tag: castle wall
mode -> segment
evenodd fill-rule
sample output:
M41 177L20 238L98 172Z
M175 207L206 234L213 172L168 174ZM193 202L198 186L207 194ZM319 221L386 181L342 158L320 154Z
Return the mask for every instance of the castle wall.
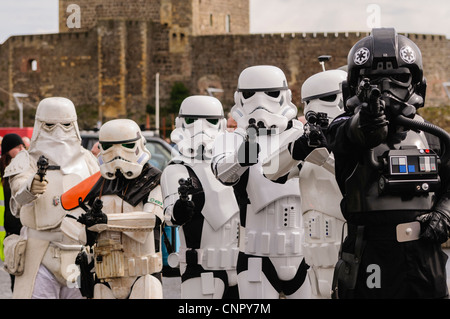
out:
M233 106L233 93L236 88L238 76L243 69L251 65L270 64L280 67L285 73L290 87L293 93L293 101L299 108L301 104L301 87L303 83L310 75L322 71L317 59L318 55L331 55L332 59L326 64L327 69L336 68L347 64L347 56L351 47L368 33L333 33L329 34L317 33L297 34L259 34L226 36L222 35L210 36L201 36L191 39L192 51L192 75L190 81L190 87L198 94L204 94L205 78L209 78L212 86L218 86L223 89L222 100L226 107ZM420 35L410 34L409 36L421 49L423 57L424 72L428 85L426 101L426 106L441 106L449 104L448 98L441 83L449 81L448 74L450 67L450 61L447 57L450 51L450 41L443 36Z
M368 33L322 33L214 35L196 36L174 32L174 25L138 19L97 19L96 28L83 32L12 37L0 46L0 87L10 92L28 93L29 97L24 99L26 112L24 120L25 125L32 125L36 106L41 99L50 96L65 96L71 99L84 116L83 120L90 118L106 120L118 117L129 117L142 124L147 105L155 106L155 77L158 72L160 76L160 105L163 109L168 103L172 86L176 82L183 82L189 89L191 94L207 94L207 88L219 88L224 92L216 94L227 110L231 108L239 74L247 66L262 64L271 64L280 67L286 74L293 96L294 103L301 108L301 86L308 77L322 70L316 57L325 54L333 56L326 68L336 68L346 64L347 54L351 47ZM409 36L422 50L425 76L428 83L426 106L440 106L450 104L442 83L448 81L450 42L442 36L420 35L410 34ZM0 119L0 126L17 125L16 107L12 96L0 90L0 109L10 111L11 116ZM31 61L37 61L37 70L31 70Z
M95 33L89 32L84 32L73 34L53 34L10 37L0 48L0 86L10 92L27 93L29 97L22 99L24 103L24 125L30 126L34 120L35 107L43 98L51 96L64 96L72 99L80 106L97 106L97 95L98 91L97 80L97 38ZM4 110L16 110L16 106L11 94L0 92L0 105L4 105ZM0 119L0 126L17 125L16 120L7 117Z

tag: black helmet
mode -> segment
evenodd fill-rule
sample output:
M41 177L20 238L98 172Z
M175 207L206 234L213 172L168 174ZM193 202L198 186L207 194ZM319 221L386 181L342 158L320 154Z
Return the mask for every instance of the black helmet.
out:
M422 56L420 50L414 42L405 36L397 34L394 28L375 28L370 35L360 40L353 46L348 55L348 74L347 79L348 93L351 97L356 94L360 81L364 78L375 78L382 75L388 77L394 82L400 85L408 88L408 93L402 95L399 99L409 103L417 108L423 106L425 98L426 85L426 81L423 75Z

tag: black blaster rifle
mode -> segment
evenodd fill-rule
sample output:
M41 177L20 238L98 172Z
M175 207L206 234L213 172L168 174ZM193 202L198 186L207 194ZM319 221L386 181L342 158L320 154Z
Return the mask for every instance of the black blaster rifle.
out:
M377 114L385 108L380 102L381 92L376 85L371 85L369 78L363 78L360 83L357 90L357 96L362 103L362 107L367 109L369 114Z
M189 199L188 195L190 195L194 193L194 187L192 183L192 179L190 178L184 179L182 178L178 180L179 186L178 191L180 198L180 200L185 201L189 201Z
M317 147L322 146L323 136L322 138L323 132L321 131L328 127L329 122L328 118L327 113L319 112L309 111L305 114L305 118L307 122L304 126L305 134L309 147Z
M242 152L238 154L239 162L242 163L246 163L246 165L252 165L257 163L258 161L259 146L257 143L257 137L260 131L259 132L260 126L259 128L254 119L249 119L249 125L246 130L246 134L244 144L245 147Z
M90 210L82 201L80 197L79 200L79 205L86 213L81 215L77 220L79 222L83 224L88 228L94 225L99 224L106 224L107 222L107 215L102 212L103 204L102 200L98 198L95 199Z
M107 224L107 216L102 212L103 204L102 199L96 198L94 201L91 208L89 208L83 203L81 196L78 200L80 206L86 213L83 214L76 220L86 226L87 248L93 245L97 239L98 233L88 230L89 227L98 224ZM93 298L93 293L95 281L92 271L94 264L93 260L89 261L89 257L87 252L84 250L77 255L75 262L80 268L81 283L80 287L80 291L83 296L87 298Z
M94 259L89 262L89 258L87 252L83 250L77 256L74 263L80 267L80 286L79 288L82 295L83 296L90 299L93 298L94 287L95 283L94 275L91 270L93 269L94 265Z
M48 159L43 155L41 155L38 160L37 163L38 171L37 169L37 174L40 178L40 182L42 182L45 178L45 177L47 170L49 167Z

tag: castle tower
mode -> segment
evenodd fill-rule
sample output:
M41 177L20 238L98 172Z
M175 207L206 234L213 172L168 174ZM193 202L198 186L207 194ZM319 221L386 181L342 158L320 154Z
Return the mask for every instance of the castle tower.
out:
M158 22L186 35L239 34L249 34L249 0L126 0L77 0L74 4L74 0L59 0L59 32L86 31L97 26L99 20L134 20Z
M65 34L87 32L97 34L98 94L99 116L109 118L128 115L135 116L145 113L145 105L152 103L155 72L162 72L161 81L168 83L188 78L191 76L190 37L205 35L249 34L249 0L82 0L59 0L59 32Z

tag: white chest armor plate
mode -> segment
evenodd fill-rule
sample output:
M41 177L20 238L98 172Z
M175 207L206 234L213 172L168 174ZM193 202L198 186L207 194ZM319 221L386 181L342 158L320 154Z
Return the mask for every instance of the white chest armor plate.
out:
M20 217L22 224L36 230L46 230L58 227L64 217L67 213L61 206L59 199L60 195L89 176L88 170L81 170L77 173L74 173L63 175L60 170L48 170L45 177L48 182L47 189L45 193L39 196L33 205L26 205L22 207Z
M235 267L237 258L238 250L237 245L238 241L239 221L239 210L232 187L226 186L219 182L215 177L211 170L210 162L203 162L190 166L200 181L205 194L205 203L201 212L205 219L203 224L199 254L199 261L205 269L231 269ZM184 232L182 227L179 232ZM183 243L183 247L187 246Z
M250 167L247 190L250 203L247 208L245 228L240 235L240 250L249 254L274 257L281 257L302 255L301 247L303 235L300 192L298 185L298 178L291 179L283 184L275 183L263 176L261 163L264 159L260 157L258 163ZM264 147L269 144L260 137L259 141L261 149L260 155L265 153Z

